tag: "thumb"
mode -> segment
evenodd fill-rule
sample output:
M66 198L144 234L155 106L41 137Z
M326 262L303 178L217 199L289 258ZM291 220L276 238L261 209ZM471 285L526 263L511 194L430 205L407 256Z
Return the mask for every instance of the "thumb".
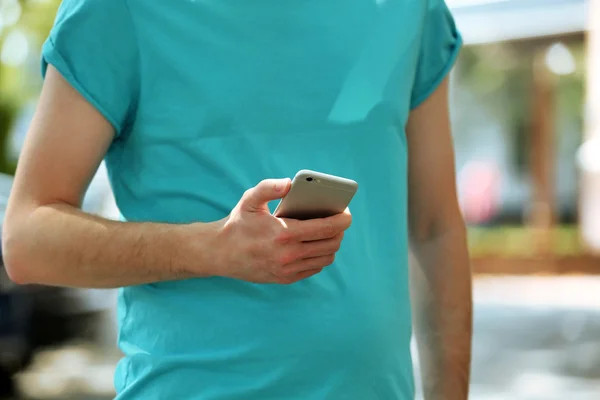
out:
M267 209L267 203L270 201L280 199L286 195L290 188L291 182L289 178L283 179L267 179L260 182L259 184L245 192L240 202L241 209L248 211L258 211Z

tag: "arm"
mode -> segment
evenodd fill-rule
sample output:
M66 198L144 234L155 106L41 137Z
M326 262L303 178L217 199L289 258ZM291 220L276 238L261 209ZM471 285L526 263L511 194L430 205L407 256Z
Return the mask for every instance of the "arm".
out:
M80 210L83 195L114 136L114 130L110 123L70 85L54 68L49 67L39 104L21 156L4 223L2 235L5 265L10 276L15 282L80 287L119 287L161 281L195 277L220 276L255 282L289 284L316 274L331 262L352 219L348 212L327 218L307 221L281 220L270 215L267 202L283 197L289 189L290 179L263 181L247 191L228 217L211 223L196 223L181 225L117 222L89 215Z
M425 400L468 399L472 326L472 309L471 276L466 240L466 230L459 208L456 193L454 159L447 100L448 85L446 80L424 103L411 112L407 126L407 136L409 151L409 218L411 247L416 263L411 271L411 290L414 326L420 358Z
M38 107L21 156L5 219L2 238L7 271L15 282L88 287L113 287L186 277L189 263L185 257L193 254L201 265L207 265L201 258L210 251L205 245L210 243L214 230L210 223L194 229L194 249L186 239L191 233L188 226L145 223L125 223L107 220L83 213L80 208L84 193L114 136L113 126L66 81L54 68L49 67Z

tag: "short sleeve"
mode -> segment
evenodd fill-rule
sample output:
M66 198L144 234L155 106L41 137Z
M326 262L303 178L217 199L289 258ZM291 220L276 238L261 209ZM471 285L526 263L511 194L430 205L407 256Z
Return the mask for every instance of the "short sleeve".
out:
M456 27L453 17L444 0L428 0L428 6L423 29L419 59L411 96L411 109L415 108L427 99L437 88L449 73L456 60L462 45L462 38Z
M139 90L139 53L133 23L125 0L63 0L59 8L54 25L42 49L41 75L45 76L48 64L53 65L70 84L113 125L118 136L127 126L135 112Z

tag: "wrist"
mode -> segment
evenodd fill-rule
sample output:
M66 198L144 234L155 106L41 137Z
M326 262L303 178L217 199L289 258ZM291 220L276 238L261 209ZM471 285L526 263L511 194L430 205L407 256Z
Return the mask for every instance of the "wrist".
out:
M191 278L206 278L222 275L222 265L224 265L224 250L222 228L223 225L222 220L208 223L195 223L181 226L180 234L177 240L178 253L182 255L181 262L181 266L184 274Z

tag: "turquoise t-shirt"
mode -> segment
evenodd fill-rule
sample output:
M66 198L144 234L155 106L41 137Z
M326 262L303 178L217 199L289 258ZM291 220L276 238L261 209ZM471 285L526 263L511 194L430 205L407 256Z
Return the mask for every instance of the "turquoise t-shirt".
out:
M121 288L119 303L119 344L125 355L115 373L116 399L231 400L409 400L415 395L410 349L411 321L408 286L407 199L407 147L404 130L409 111L427 98L450 71L462 42L444 0L305 0L292 2L212 0L64 0L43 51L43 71L50 62L114 127L117 135L105 157L117 203L125 220L183 223L224 219L246 190L268 177L292 177L299 169L311 169L355 179L361 186L351 205L354 220L333 265L315 276L292 285L262 285L222 278L198 279Z

